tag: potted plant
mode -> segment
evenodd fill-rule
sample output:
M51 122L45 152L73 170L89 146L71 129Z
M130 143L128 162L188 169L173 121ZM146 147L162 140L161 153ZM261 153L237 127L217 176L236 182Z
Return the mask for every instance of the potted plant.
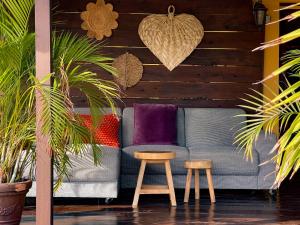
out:
M35 161L35 135L36 125L35 102L35 92L40 91L44 107L42 114L44 125L41 130L48 136L52 152L54 169L59 179L54 187L58 188L64 177L68 175L68 170L71 166L68 154L83 154L87 151L86 142L94 143L93 138L88 129L82 126L79 118L74 113L72 100L70 96L70 89L74 88L79 90L86 98L89 104L93 118L97 120L100 115L99 107L107 106L114 107L114 99L118 98L118 88L113 82L101 80L98 75L89 70L85 65L90 64L113 73L113 69L108 63L112 59L99 55L101 45L86 38L67 33L53 34L52 43L53 49L52 53L53 67L53 73L45 76L45 80L39 81L35 78L35 34L29 30L29 20L34 4L34 0L1 0L0 5L0 224L19 224L21 217L26 194L31 186L31 181L34 175ZM93 148L95 166L99 163L101 151L97 145L92 144ZM48 87L42 83L51 78L52 87Z
M300 49L289 50L282 58L284 64L267 77L261 83L268 79L281 75L286 78L286 84L280 86L280 93L272 98L269 98L261 93L257 92L248 99L245 99L246 103L242 106L243 108L253 110L254 114L247 114L248 118L247 124L236 137L236 141L245 151L247 157L252 158L253 145L261 133L269 134L277 127L280 120L280 136L276 144L269 152L275 155L270 161L277 163L276 179L274 185L275 187L279 187L283 180L290 175L292 176L299 170L300 166L300 105L299 101L300 97ZM300 29L295 30L276 39L266 43L254 50L260 50L291 41L300 37ZM285 20L289 21L299 19L300 15L300 11L296 11L291 14L281 19L280 21ZM287 76L294 77L297 81L292 84L288 81ZM299 3L283 8L283 10L292 8L300 5L300 1Z

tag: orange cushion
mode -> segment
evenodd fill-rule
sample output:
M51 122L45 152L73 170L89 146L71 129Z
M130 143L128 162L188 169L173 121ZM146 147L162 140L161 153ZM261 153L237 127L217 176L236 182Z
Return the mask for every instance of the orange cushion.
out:
M92 120L91 115L80 115L83 121L83 126L88 127L86 128L90 129L94 136L95 140L97 144L105 145L113 147L118 147L120 146L119 139L119 125L120 127L119 118L114 114L106 114L108 115L104 115L100 120L99 123L96 128L93 128L93 124Z

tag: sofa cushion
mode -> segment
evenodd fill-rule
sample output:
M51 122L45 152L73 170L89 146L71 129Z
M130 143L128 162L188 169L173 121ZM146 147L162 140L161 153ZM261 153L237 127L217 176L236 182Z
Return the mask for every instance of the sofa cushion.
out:
M244 156L244 150L239 150L232 146L201 146L197 147L193 147L189 148L190 154L190 160L205 159L209 159L213 161L213 166L212 173L215 175L246 175L244 176L253 175L257 175L259 170L259 160L258 153L253 149L253 161L249 160L247 161Z
M133 141L134 145L145 145L149 144L164 145L177 145L177 106L169 104L134 104L134 136Z
M189 158L189 154L188 150L184 147L177 146L171 145L138 145L126 147L122 149L122 174L138 174L139 169L140 165L140 160L134 158L134 152L137 151L172 151L176 153L176 158L171 161L171 167L173 175L176 174L186 174L186 170L184 167L184 161ZM147 164L146 169L146 174L165 174L165 170L164 165Z
M90 132L92 132L94 137L95 143L108 146L119 148L120 146L119 139L120 121L118 117L114 114L107 114L102 116L99 120L97 126L93 126L93 121L91 115L81 114L79 114L82 120L82 125L88 128ZM88 141L85 143L90 143L92 142L87 142L90 140L86 140Z
M122 121L122 139L123 147L126 147L134 145L133 144L134 122L134 109L132 108L126 108L123 110ZM184 119L184 111L182 108L178 108L177 113L177 142L179 146L185 146L185 142Z
M122 112L120 108L115 108L114 112L112 109L113 108L106 107L102 107L104 108L99 108L100 113L104 115L111 114L116 114L120 120L122 116ZM84 107L78 107L74 108L74 112L78 114L82 114L89 115L91 114L91 112L90 108ZM119 121L119 145L121 145L122 139L121 125L121 121ZM116 146L115 148L117 148Z
M196 147L200 145L221 145L230 146L233 144L233 140L237 130L241 128L241 122L245 121L246 117L235 117L236 115L241 114L245 114L244 110L238 109L199 108L185 108L185 123L186 147Z
M119 177L120 165L121 152L119 149L105 146L101 146L102 152L102 157L100 160L100 165L95 167L94 163L92 151L91 146L89 151L85 154L83 156L69 155L72 164L72 168L70 170L70 174L69 181L66 177L64 182L106 182L117 181ZM57 178L54 174L54 179L58 179Z

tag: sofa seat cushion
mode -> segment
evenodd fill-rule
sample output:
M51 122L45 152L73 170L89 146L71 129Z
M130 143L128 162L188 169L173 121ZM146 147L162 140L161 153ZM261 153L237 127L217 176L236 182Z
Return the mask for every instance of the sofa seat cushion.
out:
M134 158L134 152L137 151L172 151L176 153L176 159L171 160L171 164L172 174L186 174L186 170L184 167L184 161L189 158L189 154L188 150L184 147L177 146L173 145L137 145L133 146L126 147L122 149L122 174L138 174L140 166L140 160ZM151 164L147 164L146 169L146 174L165 174L165 170L164 165Z
M100 165L96 166L94 165L93 154L91 148L87 153L82 156L71 155L69 156L72 164L72 168L70 170L70 174L69 179L65 178L64 182L107 182L116 181L119 179L120 165L121 151L116 148L105 146L101 146L102 152L101 154L102 156L100 160ZM55 174L53 179L56 179Z
M238 150L234 148L236 147L230 146L211 146L194 148L189 148L190 154L190 160L205 159L209 159L213 161L213 166L212 173L215 175L243 175L247 176L252 175L257 175L259 170L259 159L258 154L254 149L253 154L253 161L249 160L247 161L244 156L244 150Z

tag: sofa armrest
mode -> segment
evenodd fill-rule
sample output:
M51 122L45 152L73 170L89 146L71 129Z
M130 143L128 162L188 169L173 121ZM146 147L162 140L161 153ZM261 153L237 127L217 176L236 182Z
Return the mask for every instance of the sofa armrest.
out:
M270 154L271 151L275 145L277 141L277 138L275 134L267 134L266 136L264 132L261 132L254 146L254 149L258 152L260 161L260 163L262 163L267 160L269 160L276 154L274 153Z
M259 189L271 189L275 188L273 186L275 179L276 164L272 161L268 162L266 162L273 158L276 153L270 153L277 141L277 138L275 134L271 134L265 135L265 133L261 132L254 146L254 149L258 152L259 156L259 162L260 164L265 163L265 164L259 166L258 183L257 182L258 188Z

